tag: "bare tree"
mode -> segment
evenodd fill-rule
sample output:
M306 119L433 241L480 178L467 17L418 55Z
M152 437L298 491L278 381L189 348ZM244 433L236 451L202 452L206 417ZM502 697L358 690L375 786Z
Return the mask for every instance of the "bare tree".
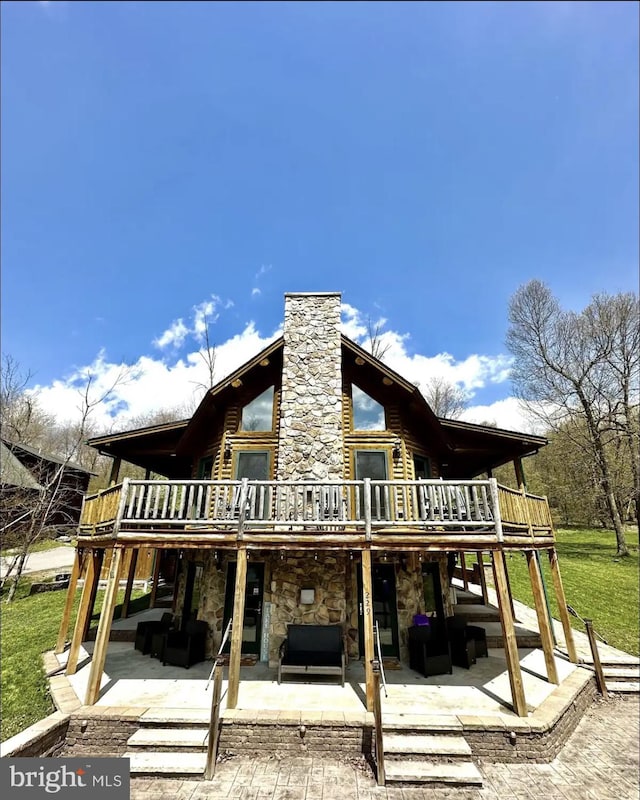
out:
M436 377L429 380L425 387L421 389L423 395L431 408L437 416L452 419L458 419L467 406L467 396L464 390L460 386L441 377Z
M390 348L390 343L384 341L383 334L384 320L379 320L375 322L369 316L367 319L367 342L368 348L374 358L383 361L386 354Z
M31 372L24 372L19 364L11 355L3 354L0 371L0 423L3 435L8 438L28 444L38 444L38 440L53 425L53 419L40 408L36 395L26 390L27 385L33 376Z
M35 478L38 487L20 498L15 492L2 494L10 498L10 502L3 502L2 517L2 533L4 538L9 531L18 536L19 542L18 552L2 584L9 578L10 586L6 602L11 602L14 598L23 570L30 549L52 525L59 524L69 506L69 492L82 491L77 487L70 486L65 477L72 469L72 460L76 457L86 437L91 413L108 399L117 386L126 380L126 371L121 371L108 388L95 394L93 390L94 378L88 374L84 388L80 391L79 417L73 435L68 437L66 453L55 462L50 462L36 471Z
M611 443L619 434L612 423L615 417L614 410L624 403L623 392L612 376L612 363L619 364L629 343L627 327L618 324L618 306L623 296L600 295L581 313L564 311L547 286L539 281L532 281L519 289L511 300L509 311L510 325L507 336L507 345L515 357L512 379L517 396L527 402L530 410L546 422L553 431L563 427L572 420L582 419L611 523L615 531L618 556L629 555L615 489ZM630 366L629 380L635 379L637 388L637 361L635 367Z
M197 382L196 386L201 387L206 392L215 385L216 347L216 345L211 343L210 336L210 319L206 315L203 320L202 337L202 346L198 352L198 354L205 366L206 370L206 378L205 382Z

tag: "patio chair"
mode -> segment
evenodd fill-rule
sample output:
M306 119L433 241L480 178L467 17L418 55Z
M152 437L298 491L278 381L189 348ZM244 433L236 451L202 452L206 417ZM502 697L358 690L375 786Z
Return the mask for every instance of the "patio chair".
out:
M192 665L205 659L206 641L208 630L208 622L201 620L189 620L182 631L170 631L165 634L162 657L163 665L169 664L188 668Z
M410 661L410 668L420 673L425 677L447 673L452 674L452 664L451 653L448 640L443 626L435 620L425 625L415 625L408 628L408 642Z
M448 617L446 621L451 653L452 661L455 666L459 666L468 669L476 662L476 651L474 638L470 635L466 621L459 617Z
M159 632L163 634L169 629L173 622L173 615L169 612L165 612L160 620L150 620L139 622L136 628L135 649L140 651L145 655L151 653L152 649L152 638L154 633Z

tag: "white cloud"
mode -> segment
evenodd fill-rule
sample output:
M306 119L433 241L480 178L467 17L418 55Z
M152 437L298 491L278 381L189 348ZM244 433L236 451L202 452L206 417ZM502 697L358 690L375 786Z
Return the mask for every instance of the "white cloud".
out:
M543 435L548 428L541 420L529 411L523 402L512 396L487 405L479 405L471 406L462 413L460 420L480 424L493 424L500 428L508 430L539 435Z
M153 341L154 346L160 349L166 348L170 346L177 348L181 346L189 332L189 329L185 325L182 318L174 321L169 328L164 331L162 335Z
M219 308L229 308L232 303L213 295L209 299L193 307L192 323L188 324L180 317L153 344L164 352L158 358L142 354L134 364L111 363L104 352L99 353L93 363L74 372L71 376L37 388L43 406L61 420L77 418L81 390L89 374L93 376L95 397L109 388L119 373L127 369L128 381L117 386L111 399L94 412L94 422L101 430L124 429L132 418L164 409L183 407L187 417L202 397L208 380L207 367L201 355L204 329L207 317L217 321ZM409 352L410 335L386 330L380 336L380 344L387 349L384 362L409 381L423 386L436 376L455 383L465 390L471 400L479 389L490 384L501 384L507 380L510 360L505 354L489 355L473 354L457 361L449 352L429 356ZM270 335L260 333L253 322L249 322L242 331L216 346L215 380L219 381L250 359L282 333L281 328ZM534 430L535 426L524 414L515 398L508 398L486 406L471 406L462 418L480 422L495 422L500 427L525 431ZM365 345L368 334L366 320L356 307L343 303L343 332L355 341ZM177 349L189 341L192 336L194 346L178 357Z
M251 296L253 297L258 296L261 294L261 290L257 287L253 287L251 291Z

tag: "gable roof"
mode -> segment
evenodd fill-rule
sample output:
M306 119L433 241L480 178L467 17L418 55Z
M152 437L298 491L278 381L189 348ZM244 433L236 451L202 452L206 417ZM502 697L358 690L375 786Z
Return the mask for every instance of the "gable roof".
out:
M5 443L0 439L0 483L4 486L11 486L26 489L41 490L44 488L37 482L25 465L24 466Z
M11 452L19 459L21 455L30 457L39 461L53 464L62 465L69 470L87 474L88 476L96 474L86 469L77 463L57 455L49 453L45 453L32 446L15 442L5 437L1 437L2 441Z
M102 454L117 458L121 458L133 464L171 478L184 476L184 472L190 465L176 455L177 446L190 420L183 420L171 423L164 423L133 430L95 437L88 440L87 444L97 449Z
M455 420L437 417L418 388L346 336L341 335L343 365L348 362L352 365L356 383L365 391L383 392L400 403L418 428L424 430L441 460L441 476L446 477L468 478L517 458L532 454L547 443L547 438ZM279 337L248 361L208 390L191 419L157 425L93 438L87 442L104 454L117 457L171 478L183 477L190 465L190 453L200 441L203 430L210 429L216 418L239 392L247 394L247 387L253 387L256 395L276 380L275 373L281 369L284 337Z

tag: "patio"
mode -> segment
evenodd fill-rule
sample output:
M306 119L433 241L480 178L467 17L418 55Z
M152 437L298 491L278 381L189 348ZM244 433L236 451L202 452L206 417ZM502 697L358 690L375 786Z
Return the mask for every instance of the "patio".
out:
M511 694L506 662L503 649L490 647L488 658L481 658L468 670L453 666L453 673L425 678L405 665L385 671L386 691L382 691L383 715L411 717L472 716L485 718L490 722L513 723L517 718L511 708ZM212 665L211 659L187 669L166 665L134 649L132 641L110 641L97 706L149 709L187 709L209 713L212 692L207 684ZM337 681L320 677L289 676L278 686L277 670L262 662L241 668L238 710L260 712L288 711L362 714L366 711L365 668L360 660L348 663L345 686L341 687ZM533 714L559 687L547 682L543 652L539 649L519 648L519 655L528 709ZM84 642L77 672L67 678L81 705L85 696L89 674L89 657L93 650L93 642ZM164 609L152 609L113 624L113 637L123 636L125 631L134 629L140 620L159 618ZM557 653L555 658L561 685L571 676L588 681L592 676ZM224 717L227 684L225 667L222 707ZM56 657L62 666L67 656L67 651Z

